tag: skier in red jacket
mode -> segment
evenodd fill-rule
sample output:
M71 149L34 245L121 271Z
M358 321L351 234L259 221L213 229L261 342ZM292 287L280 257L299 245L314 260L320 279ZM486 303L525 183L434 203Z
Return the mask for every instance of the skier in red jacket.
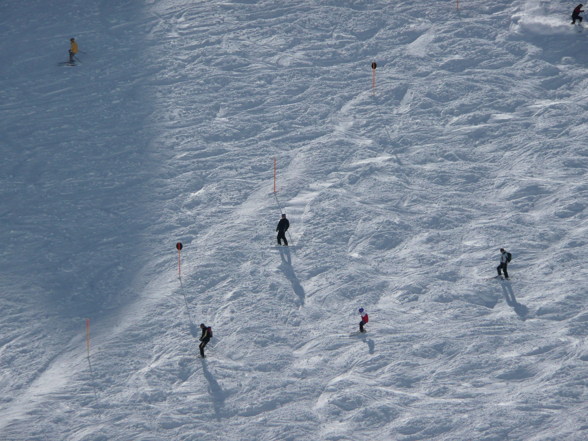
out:
M362 333L366 332L364 329L364 325L366 325L368 323L369 319L367 312L363 309L365 308L359 308L359 310L358 311L361 317L361 320L359 324L359 329Z

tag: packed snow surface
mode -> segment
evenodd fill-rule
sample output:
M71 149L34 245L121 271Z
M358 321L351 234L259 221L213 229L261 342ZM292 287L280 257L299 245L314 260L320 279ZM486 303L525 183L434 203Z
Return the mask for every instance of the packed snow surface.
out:
M423 0L151 0L143 1L24 0L0 2L0 243L0 439L4 441L393 440L588 440L588 298L588 143L588 32L570 25L571 3L513 0L427 2ZM289 248L276 248L275 227L282 211L290 218ZM501 246L513 253L509 281L494 280ZM204 360L198 357L199 323L205 322L215 331ZM65 65L70 37L75 37L81 50L76 67ZM357 334L360 306L371 315L366 334ZM90 345L85 330L90 319Z

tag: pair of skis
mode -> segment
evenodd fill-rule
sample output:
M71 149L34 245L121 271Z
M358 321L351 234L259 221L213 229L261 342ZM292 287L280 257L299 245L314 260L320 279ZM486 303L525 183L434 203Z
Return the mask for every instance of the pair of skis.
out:
M68 66L72 67L76 66L81 63L77 56L75 56L74 55L73 60L62 62L57 63L58 66Z
M505 278L505 277L501 275L497 275L497 276L488 277L483 280L495 280L493 279L508 281L511 279L509 278Z

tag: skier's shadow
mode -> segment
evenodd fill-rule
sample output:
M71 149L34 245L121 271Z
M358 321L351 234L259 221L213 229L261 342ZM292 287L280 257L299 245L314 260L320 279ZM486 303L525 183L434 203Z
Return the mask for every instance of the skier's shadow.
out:
M214 377L208 369L206 359L201 359L202 366L204 375L208 383L209 387L209 391L212 397L215 414L216 417L219 421L221 418L221 411L224 405L225 397L225 393L220 386Z
M286 247L281 247L279 250L281 259L283 264L279 267L290 282L294 291L298 297L300 301L301 307L305 302L305 292L298 279L292 266L292 262L290 250Z
M528 309L525 305L518 303L514 294L511 283L507 281L502 281L501 285L505 299L508 305L513 308L515 312L521 319L525 320L528 313Z
M368 338L367 339L365 335L362 335L362 341L368 345L369 350L369 354L374 354L375 350L375 344L373 340Z
M291 255L290 250L288 247L280 247L279 249L280 255L282 262L288 265L291 265L292 263Z

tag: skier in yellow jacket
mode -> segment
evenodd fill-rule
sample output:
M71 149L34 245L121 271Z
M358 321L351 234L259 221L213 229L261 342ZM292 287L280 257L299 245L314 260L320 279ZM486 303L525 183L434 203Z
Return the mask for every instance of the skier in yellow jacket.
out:
M69 61L71 63L75 62L74 61L74 57L78 52L78 45L74 38L70 38Z

